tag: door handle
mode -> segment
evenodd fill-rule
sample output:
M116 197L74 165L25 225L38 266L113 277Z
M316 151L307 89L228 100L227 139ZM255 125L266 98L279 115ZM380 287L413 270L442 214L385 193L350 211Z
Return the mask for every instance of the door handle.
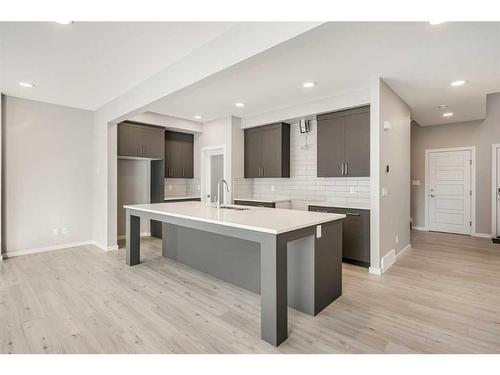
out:
M436 196L432 194L430 194L430 198L431 196L432 198Z

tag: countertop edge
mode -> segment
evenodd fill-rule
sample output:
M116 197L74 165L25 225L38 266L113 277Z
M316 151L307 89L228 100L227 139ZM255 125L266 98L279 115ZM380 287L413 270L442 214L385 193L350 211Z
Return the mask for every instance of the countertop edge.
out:
M275 230L241 224L222 222L212 219L202 218L179 214L170 213L142 208L127 205L122 206L127 209L151 213L196 221L236 228L249 230L259 232L270 234L277 235L301 229L331 222L344 219L346 216L342 214L330 214L338 217L331 219L323 219L309 223L306 225L299 225L288 228L284 230Z

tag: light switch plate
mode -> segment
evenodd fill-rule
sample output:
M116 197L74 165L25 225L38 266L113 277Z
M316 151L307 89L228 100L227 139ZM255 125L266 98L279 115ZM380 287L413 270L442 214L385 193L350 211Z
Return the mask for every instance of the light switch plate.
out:
M382 197L384 197L388 196L388 188L386 187L382 187L382 193L381 191Z
M271 187L271 191L274 192L275 191L275 187L273 184Z
M412 185L415 186L419 186L421 185L421 181L419 180L412 180Z
M172 185L168 185L168 190L172 190Z
M316 229L317 231L316 236L318 239L321 238L322 234L322 227L321 225L317 225Z
M391 129L392 128L392 124L388 121L384 121L383 125L383 129L386 130L386 131Z

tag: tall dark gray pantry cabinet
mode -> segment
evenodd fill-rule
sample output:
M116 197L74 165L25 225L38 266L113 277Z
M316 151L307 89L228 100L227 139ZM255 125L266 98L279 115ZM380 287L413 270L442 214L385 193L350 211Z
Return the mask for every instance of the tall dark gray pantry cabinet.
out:
M160 203L164 201L164 174L165 130L163 127L159 127L137 123L126 122L118 124L118 158L124 158L143 159L150 160L150 203ZM151 232L153 236L161 236L161 223L155 221L151 221Z
M365 106L357 108L341 111L322 114L317 116L317 177L368 177L370 174L370 106Z
M275 178L290 177L290 125L285 123L277 123L244 130L244 178Z

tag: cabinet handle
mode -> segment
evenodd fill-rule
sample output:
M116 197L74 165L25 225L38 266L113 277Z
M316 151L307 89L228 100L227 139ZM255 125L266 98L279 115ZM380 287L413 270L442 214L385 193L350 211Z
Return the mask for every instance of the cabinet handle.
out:
M345 163L346 167L346 173L344 174L348 175L349 174L348 169L348 162Z
M184 168L182 168L182 175L184 178Z
M360 213L346 212L346 215L349 216L360 216Z
M341 165L341 174L344 175L344 162L342 162Z
M262 167L262 177L266 176L265 175L264 171L264 167Z

